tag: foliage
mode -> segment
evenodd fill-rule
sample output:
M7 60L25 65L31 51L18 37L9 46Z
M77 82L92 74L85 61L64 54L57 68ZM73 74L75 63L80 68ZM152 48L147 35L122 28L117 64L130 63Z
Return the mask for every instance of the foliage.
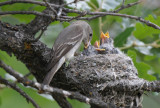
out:
M153 76L148 74L148 72L151 68L149 65L143 62L137 62L136 57L137 56L135 51L128 50L127 54L128 52L128 57L129 55L132 59L134 64L138 71L138 76L147 80L153 81L151 80L155 80L157 79Z
M131 34L134 29L134 27L128 27L130 28L126 28L124 32L122 32L117 36L115 37L114 41L114 45L117 47L122 47L126 42L128 38Z
M152 37L156 34L159 34L160 32L160 30L155 29L146 25L144 25L140 23L136 23L136 27L135 25L136 30L134 31L134 35L136 38L141 40L148 37L148 36ZM145 18L145 19L150 21L160 26L160 17L159 15L156 19L151 15L149 15L149 16Z

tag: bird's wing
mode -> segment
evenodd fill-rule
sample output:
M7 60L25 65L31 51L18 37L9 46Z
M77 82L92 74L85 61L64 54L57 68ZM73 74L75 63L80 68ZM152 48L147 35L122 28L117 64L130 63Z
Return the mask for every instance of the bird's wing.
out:
M53 48L53 53L52 51L53 55L52 58L49 63L47 68L47 72L48 71L54 67L54 66L60 59L61 58L73 48L78 42L82 40L83 34L83 28L79 27L81 26L76 25L72 26L74 25L70 25L70 26L66 28L60 33L55 42Z

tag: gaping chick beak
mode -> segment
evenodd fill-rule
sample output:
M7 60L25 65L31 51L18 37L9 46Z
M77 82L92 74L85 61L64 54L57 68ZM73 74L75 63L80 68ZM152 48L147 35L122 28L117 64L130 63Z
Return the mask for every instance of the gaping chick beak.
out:
M94 44L95 49L96 48L99 48L100 46L100 42L98 41L97 40Z
M105 51L105 49L99 47L101 46L101 45L105 43L105 42L109 37L109 32L106 32L105 35L102 31L100 37L100 41L96 41L94 45L95 49L98 51Z
M100 47L100 42L98 41L96 41L94 45L95 49L98 51L105 51L105 49L98 48Z
M104 44L105 40L109 38L109 32L106 32L105 35L102 31L101 33L101 34L100 38L101 42L100 44Z

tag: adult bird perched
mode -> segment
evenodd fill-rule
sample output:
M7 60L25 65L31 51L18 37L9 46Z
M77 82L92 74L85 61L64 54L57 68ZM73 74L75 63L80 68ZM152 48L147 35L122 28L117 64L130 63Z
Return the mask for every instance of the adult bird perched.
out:
M64 29L58 36L54 43L52 50L52 56L50 61L47 67L47 72L48 72L43 81L44 86L45 85L49 85L54 75L59 69L63 64L65 61L71 59L74 55L74 54L81 44L83 42L85 48L87 48L89 46L90 42L92 39L92 30L90 26L87 22L83 21L78 21L74 22L69 26Z

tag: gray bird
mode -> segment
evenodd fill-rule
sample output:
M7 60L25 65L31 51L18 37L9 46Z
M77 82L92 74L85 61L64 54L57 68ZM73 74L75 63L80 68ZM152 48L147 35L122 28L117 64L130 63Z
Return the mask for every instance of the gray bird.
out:
M45 85L49 85L52 79L55 74L63 64L65 61L70 59L75 56L73 55L80 46L83 41L83 43L85 48L87 48L90 44L91 39L92 41L92 30L90 26L87 22L83 21L77 21L75 22L74 22L69 26L64 29L58 36L54 43L52 50L52 56L50 61L47 67L47 70L48 72L43 81L44 86Z

